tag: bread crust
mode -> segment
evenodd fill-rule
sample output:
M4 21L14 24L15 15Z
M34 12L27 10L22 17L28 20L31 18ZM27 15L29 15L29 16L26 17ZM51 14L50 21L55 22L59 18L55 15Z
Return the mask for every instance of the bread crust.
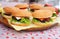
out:
M17 11L16 13L12 12L12 15L14 16L21 17L19 16L28 17L32 16L31 12L24 10L20 10L19 12Z
M12 12L11 7L5 7L2 9L6 12L4 13L10 14Z
M41 30L39 31L46 30L55 26L59 24L58 23L54 23L56 24L53 24L41 27L31 28L25 30L28 31L38 31Z
M9 13L13 16L19 16L17 17L21 16L26 17L24 16L28 17L32 16L31 12L27 10L20 10L19 8L15 7L4 7L4 11L9 14Z
M28 4L18 4L14 6L18 8L20 9L21 8L28 8Z
M53 15L52 11L48 10L36 10L36 11L32 13L32 16L35 18L47 18L52 17L52 13Z
M12 22L11 24L19 26L28 26L30 24L20 23L14 23Z
M38 4L33 3L35 4L30 4L30 9L38 10L44 7L42 6L44 5Z

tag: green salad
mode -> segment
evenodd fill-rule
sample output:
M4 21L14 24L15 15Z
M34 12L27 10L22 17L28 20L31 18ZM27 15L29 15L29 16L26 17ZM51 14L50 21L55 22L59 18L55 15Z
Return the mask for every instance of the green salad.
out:
M30 24L31 23L29 19L27 18L22 18L19 20L12 18L11 22L16 22L23 23Z

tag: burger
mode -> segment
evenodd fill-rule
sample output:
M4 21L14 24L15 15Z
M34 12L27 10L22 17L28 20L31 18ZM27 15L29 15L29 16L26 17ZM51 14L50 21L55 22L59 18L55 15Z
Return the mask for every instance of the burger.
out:
M27 31L32 30L44 30L50 28L51 26L56 24L57 22L56 23L57 14L55 13L55 9L52 8L48 8L44 7L42 8L38 7L40 8L36 7L38 8L33 7L33 8L30 6L30 9L35 9L34 10L34 12L30 12L29 10L23 10L28 8L24 7L24 8L19 7L21 8L19 8L15 6L16 7L5 7L3 8L4 12L5 13L0 14L2 15L2 19L0 19L0 21L9 27L11 27L18 31L23 30L29 30ZM21 6L22 6L22 5L21 4ZM39 4L39 6L40 6L40 5ZM43 8L44 8L44 9L43 10ZM2 20L3 20L3 21L2 22Z
M48 10L52 11L53 15L53 16L57 16L56 10L55 7L45 7L40 10Z
M18 11L16 12L12 12L12 18L11 23L15 25L22 26L26 26L30 25L31 21L31 18L29 18L33 15L28 11Z
M14 6L22 10L28 10L29 7L28 4L18 4Z
M50 10L38 10L32 13L33 17L33 21L32 19L33 24L40 26L47 26L53 24L54 20L56 19L57 15L55 14Z
M39 9L43 8L43 5L34 3L32 4L30 4L30 9L32 12L36 10L41 10Z
M11 16L10 21L11 19L11 24L17 25L20 26L26 26L30 24L31 22L31 18L29 18L33 15L28 11L27 11L23 10L25 11L18 9L20 8L14 7L5 7L4 10L6 13L4 13L4 17L8 18L6 17L9 16L7 17ZM10 14L12 15L9 15ZM6 16L5 17L5 15L6 15Z

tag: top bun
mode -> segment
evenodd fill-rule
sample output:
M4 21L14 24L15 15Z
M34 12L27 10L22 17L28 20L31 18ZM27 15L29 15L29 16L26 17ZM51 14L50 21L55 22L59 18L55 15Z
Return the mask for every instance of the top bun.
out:
M27 10L21 10L17 8L14 8L12 12L12 16L16 16L20 17L18 16L28 17L32 16L31 12L30 12Z
M20 11L20 9L16 7L5 7L3 8L6 13L12 13L10 14L14 13L19 13ZM17 12L17 11L18 11L19 12Z
M29 17L33 15L27 10L20 10L19 8L15 7L4 7L4 11L7 12L11 13L13 17L14 16L23 16L26 17L24 16Z
M32 4L30 4L30 8L33 9L37 9L38 10L44 7L42 6L44 5L34 3Z
M21 8L28 8L28 4L18 4L14 7Z
M47 10L37 10L31 14L34 16L32 17L37 18L46 18L51 17L53 13L51 12L53 11Z
M11 13L12 9L11 11L11 7L4 7L3 10L7 13Z
M45 7L41 9L50 10L53 12L55 12L55 8L53 7Z

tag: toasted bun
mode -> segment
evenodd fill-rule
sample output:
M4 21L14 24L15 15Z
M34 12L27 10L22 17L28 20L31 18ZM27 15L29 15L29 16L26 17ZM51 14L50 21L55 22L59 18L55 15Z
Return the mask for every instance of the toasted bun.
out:
M21 8L28 8L28 4L18 4L14 7Z
M50 10L53 12L55 12L55 8L53 7L45 7L41 9Z
M20 16L29 17L33 15L28 11L26 10L19 10L19 11L14 9L14 12L12 12L13 17L14 16Z
M16 7L4 7L4 11L8 14L16 13L20 13L20 9Z
M11 16L23 16L30 17L32 14L27 10L20 10L19 8L15 7L5 7L4 10L5 12L9 12L13 15Z
M16 13L20 12L20 9L16 7L5 7L3 8L6 13L12 13L10 14L15 13ZM19 12L17 12L17 11L18 11Z
M52 22L50 23L45 23L33 22L34 23L36 27L28 29L25 30L29 31L28 30L30 31L37 30L45 30L57 25L59 24L57 23Z
M18 26L28 26L29 24L22 23L18 23L12 22L11 24Z
M7 14L12 12L11 7L4 7L3 9Z
M32 17L37 18L46 18L51 17L53 13L49 10L37 10L31 14L34 16Z
M38 10L44 7L42 6L44 5L38 4L30 4L30 8L32 9L36 9L34 10L38 9Z

